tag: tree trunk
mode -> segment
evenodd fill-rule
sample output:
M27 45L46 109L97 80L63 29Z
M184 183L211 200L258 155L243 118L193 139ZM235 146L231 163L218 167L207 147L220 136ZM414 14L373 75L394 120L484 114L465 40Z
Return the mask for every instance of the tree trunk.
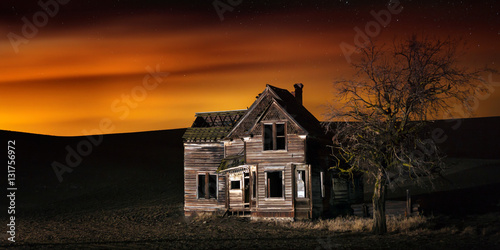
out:
M387 186L384 176L381 172L377 177L375 185L374 192L372 200L373 206L373 220L374 218L372 232L375 234L383 234L387 233L386 217L385 212L385 198L386 194Z

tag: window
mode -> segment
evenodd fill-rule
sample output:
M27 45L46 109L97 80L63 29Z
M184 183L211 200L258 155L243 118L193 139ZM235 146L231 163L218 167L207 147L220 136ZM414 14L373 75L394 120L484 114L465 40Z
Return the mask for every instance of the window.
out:
M252 171L252 198L256 198L257 197L256 193L257 189L257 176L255 171Z
M250 201L250 174L249 172L245 172L244 175L243 185L244 187L244 203L249 203ZM246 207L250 204L246 204L245 207Z
M267 199L268 198L281 198L284 196L283 193L284 188L283 187L283 171L274 171L270 172L266 172Z
M297 170L296 186L297 194L297 198L306 198L306 171L304 170Z
M264 127L264 150L273 150L274 146L273 141L273 125L271 124L265 124Z
M286 131L285 124L283 123L275 123L271 124L264 124L264 133L263 131L264 139L263 137L264 150L285 150L286 148Z
M203 198L208 199L212 198L216 199L217 197L217 176L215 175L211 175L207 173L208 174L202 174L198 175L198 199L202 199Z
M240 189L240 181L238 180L233 180L235 181L231 181L231 188L232 190L239 189Z

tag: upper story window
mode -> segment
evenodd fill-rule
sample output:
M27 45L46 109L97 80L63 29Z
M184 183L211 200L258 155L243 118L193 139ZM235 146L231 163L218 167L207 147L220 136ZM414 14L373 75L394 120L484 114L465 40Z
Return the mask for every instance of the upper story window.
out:
M285 123L270 123L268 124L264 124L263 143L263 149L266 150L285 150L286 148L286 130Z

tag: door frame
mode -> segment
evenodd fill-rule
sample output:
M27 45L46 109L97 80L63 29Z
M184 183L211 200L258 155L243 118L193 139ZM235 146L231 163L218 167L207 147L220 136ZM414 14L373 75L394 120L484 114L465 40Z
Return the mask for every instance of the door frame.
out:
M304 201L308 203L308 219L312 218L312 186L311 179L312 181L311 164L300 164L292 164L292 181L293 203L294 217L296 217L296 214L299 208L297 203L300 202L304 202ZM297 198L297 177L298 171L302 171L301 170L305 171L305 188L306 188L305 192L306 198Z

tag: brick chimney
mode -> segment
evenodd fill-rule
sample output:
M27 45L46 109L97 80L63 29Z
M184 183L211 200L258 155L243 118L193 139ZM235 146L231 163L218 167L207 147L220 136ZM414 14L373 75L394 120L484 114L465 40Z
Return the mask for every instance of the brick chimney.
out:
M303 105L303 93L302 88L303 90L303 84L301 83L297 83L295 84L294 85L295 90L292 94L296 97L295 98L300 105Z

